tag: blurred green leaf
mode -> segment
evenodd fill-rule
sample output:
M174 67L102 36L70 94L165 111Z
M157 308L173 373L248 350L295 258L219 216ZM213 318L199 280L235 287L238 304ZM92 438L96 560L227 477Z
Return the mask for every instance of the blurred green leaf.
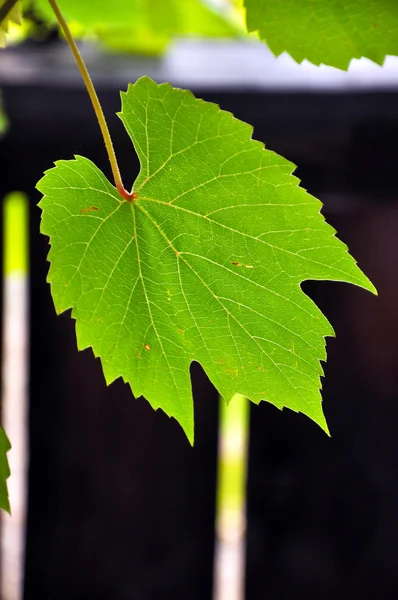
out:
M18 1L11 9L8 14L6 18L0 23L0 47L4 48L6 44L6 35L9 31L10 25L11 23L15 23L20 25L22 21L22 17L20 5ZM5 5L5 0L0 1L0 6Z
M78 38L88 34L93 34L107 46L119 51L129 51L153 54L162 52L171 39L176 36L197 36L227 37L245 33L235 20L227 18L227 13L216 12L201 0L114 0L110 6L109 0L97 0L94 6L91 0L61 0L59 4L62 11ZM38 14L50 23L55 23L55 19L47 0L34 0L34 6Z

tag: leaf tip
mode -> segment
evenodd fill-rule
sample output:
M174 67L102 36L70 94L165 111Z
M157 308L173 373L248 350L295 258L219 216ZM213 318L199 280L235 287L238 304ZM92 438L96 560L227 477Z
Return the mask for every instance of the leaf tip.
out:
M321 401L317 406L315 410L310 413L305 413L309 418L321 428L328 437L331 437L330 431L324 414Z
M194 432L193 429L191 433L187 433L187 431L185 431L187 438L192 448L193 446L194 448Z
M372 282L365 274L356 263L357 269L359 270L360 276L359 281L357 282L351 282L351 281L348 283L353 283L365 290L375 295L376 296L378 296L378 291L374 284Z
M194 445L194 440L195 436L194 427L194 422L193 413L189 416L184 417L186 418L181 418L181 414L177 417L173 416L176 420L183 430L192 448Z
M365 289L373 294L373 295L378 296L379 296L378 290L377 289L370 279L367 278L367 284L368 284L365 288Z
M323 420L319 423L317 423L328 437L331 437L331 434L326 420L324 416L323 415Z

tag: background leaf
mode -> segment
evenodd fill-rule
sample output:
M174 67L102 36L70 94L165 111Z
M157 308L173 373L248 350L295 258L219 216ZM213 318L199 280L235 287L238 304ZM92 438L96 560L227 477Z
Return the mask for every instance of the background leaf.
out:
M73 308L79 350L91 346L96 356L100 356L108 384L122 375L136 396L144 395L154 408L161 408L180 422L189 439L193 441L193 411L189 369L191 361L198 361L227 402L237 391L258 403L261 399L302 412L326 429L319 392L322 369L319 361L326 358L324 337L333 335L332 327L313 302L302 291L299 283L310 278L346 281L376 291L319 213L321 203L303 190L291 174L294 165L251 139L252 128L213 104L196 99L189 91L174 89L168 84L158 85L148 78L141 78L122 95L123 110L120 115L139 155L141 170L133 188L139 197L134 204L122 200L101 171L86 158L58 162L38 184L43 196L42 232L51 237L49 280L57 313Z
M200 0L114 0L111 10L108 0L97 0L94 10L92 0L62 0L60 4L61 10L78 37L88 34L95 34L99 40L116 50L155 53L161 52L173 37L193 35L222 37L245 33L237 24L237 20L228 17L228 12L218 12ZM55 19L47 0L35 0L34 6L38 13L49 22L55 24Z
M5 47L6 43L6 34L8 33L10 24L11 23L21 24L22 20L22 16L19 2L17 2L12 8L5 19L0 23L0 47ZM0 6L4 4L4 0L0 2Z
M247 11L247 26L249 31L258 31L260 36L277 56L286 50L298 63L306 59L317 65L322 63L346 70L352 58L366 57L379 64L383 63L385 55L398 55L398 6L396 0L300 0L243 0Z

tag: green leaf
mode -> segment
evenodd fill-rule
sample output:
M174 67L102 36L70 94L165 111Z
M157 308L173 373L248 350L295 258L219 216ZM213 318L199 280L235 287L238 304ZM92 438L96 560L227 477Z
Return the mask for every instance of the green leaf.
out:
M11 449L11 445L2 427L0 427L0 508L10 513L10 507L8 494L7 483L6 482L10 474L9 464L7 458L7 452Z
M4 20L0 24L0 48L4 48L6 44L6 35L9 31L9 27L12 22L20 25L22 21L22 16L19 2L17 2L12 8ZM2 1L0 0L0 7L5 4L5 0Z
M83 36L88 33L95 34L102 42L116 50L149 53L160 53L175 35L193 35L222 37L236 35L239 30L238 26L227 18L213 10L201 0L115 0L110 7L109 0L96 0L94 11L92 0L63 0L60 5L65 17L71 24L77 36ZM55 19L47 0L35 0L35 7L41 16L51 23L55 23Z
M260 36L267 44L273 53L277 56L286 51L299 63L305 59L317 65L322 63L346 70L352 58L366 57L379 64L383 63L385 55L398 55L398 6L396 0L300 0L244 0L247 13L247 26L249 31L258 31Z
M154 406L179 420L189 439L193 441L193 411L189 368L192 361L198 361L226 401L239 392L257 403L263 400L304 413L326 430L319 389L322 369L319 361L326 358L324 337L333 335L333 329L318 308L300 289L300 282L309 279L348 281L374 292L374 288L320 214L321 203L299 186L291 163L251 139L252 128L211 103L196 99L189 91L172 88L169 84L158 85L145 76L123 92L121 117L138 153L142 169L133 187L138 197L134 203L124 202L102 172L86 158L58 162L37 185L42 194L42 232L50 237L51 248L48 258L51 263L48 279L58 314L72 308L79 350L92 346L95 356L100 356L107 384L121 376L131 385L135 397L142 395Z

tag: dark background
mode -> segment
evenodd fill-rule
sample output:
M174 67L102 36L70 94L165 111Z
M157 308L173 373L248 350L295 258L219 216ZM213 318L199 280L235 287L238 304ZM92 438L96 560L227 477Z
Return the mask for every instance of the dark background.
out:
M297 172L305 188L325 201L324 213L379 290L379 298L346 284L306 282L303 287L317 302L335 327L337 339L329 339L323 404L333 437L329 438L305 417L264 404L252 408L248 483L247 600L398 598L398 384L397 319L398 215L398 94L395 90L347 92L245 90L227 86L221 91L205 81L192 91L254 125L254 137L300 166ZM0 143L0 196L16 188L25 191L30 197L31 320L30 447L31 454L25 600L211 600L212 587L218 396L197 364L192 367L196 424L196 445L191 449L178 425L159 411L155 413L143 399L133 400L129 389L119 381L106 388L99 363L89 351L76 352L74 324L67 314L56 318L46 280L48 240L39 234L39 195L33 186L55 160L83 153L110 175L107 159L91 106L77 76L63 85L31 76L26 81L0 76L12 129ZM120 109L118 87L103 75L100 95L112 132L126 187L134 180L138 166L131 143L114 113ZM29 46L16 54L21 59Z

